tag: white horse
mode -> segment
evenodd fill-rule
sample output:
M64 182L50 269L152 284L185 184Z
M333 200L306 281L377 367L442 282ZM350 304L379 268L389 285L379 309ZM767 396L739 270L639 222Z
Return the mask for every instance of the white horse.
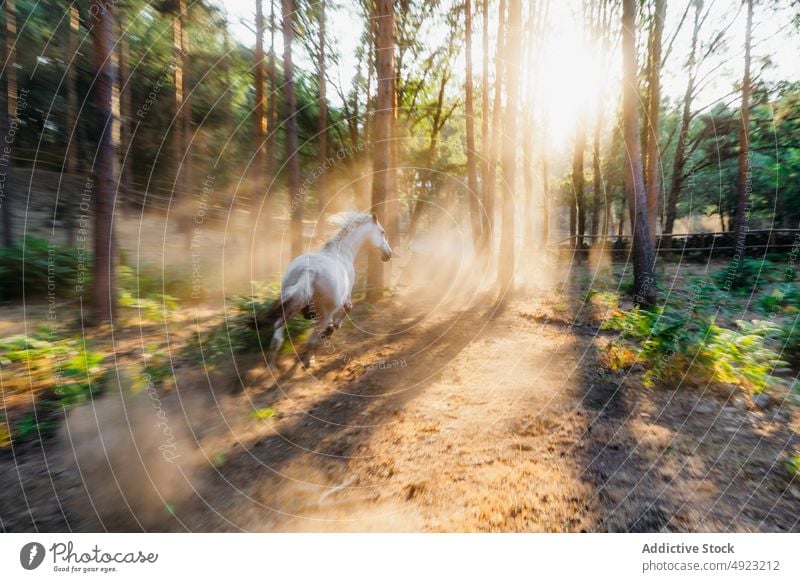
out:
M282 280L280 297L257 322L259 326L273 326L273 334L269 350L269 361L273 362L283 342L286 322L294 315L301 312L307 318L316 320L315 327L307 343L306 351L302 358L304 364L309 365L313 360L314 352L318 345L340 327L343 320L352 308L352 291L355 280L354 260L365 243L380 251L382 260L386 262L392 257L392 251L385 237L385 231L374 213L347 213L342 218L343 228L326 243L320 251L299 256L291 262Z

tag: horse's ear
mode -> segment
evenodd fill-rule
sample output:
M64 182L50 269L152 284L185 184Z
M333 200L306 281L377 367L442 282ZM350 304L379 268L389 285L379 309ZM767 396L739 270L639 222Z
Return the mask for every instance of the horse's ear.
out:
M372 212L372 219L374 223L376 223L378 222L378 218L375 212Z

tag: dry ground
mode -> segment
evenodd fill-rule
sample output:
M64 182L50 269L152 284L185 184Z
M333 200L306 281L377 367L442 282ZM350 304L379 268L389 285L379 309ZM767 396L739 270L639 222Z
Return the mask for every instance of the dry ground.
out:
M120 400L113 387L100 399L74 410L56 437L0 453L0 519L5 530L356 531L800 531L800 488L780 462L798 443L800 415L794 406L778 400L757 408L739 394L686 389L643 389L638 372L614 374L598 365L597 350L608 338L596 328L596 318L570 286L542 284L523 287L500 303L490 294L416 296L404 292L374 308L357 307L350 324L338 332L312 370L269 370L260 355L237 358L235 368L207 369L176 357L174 384ZM195 323L190 316L176 327L187 335ZM126 365L117 379L124 388L130 381Z

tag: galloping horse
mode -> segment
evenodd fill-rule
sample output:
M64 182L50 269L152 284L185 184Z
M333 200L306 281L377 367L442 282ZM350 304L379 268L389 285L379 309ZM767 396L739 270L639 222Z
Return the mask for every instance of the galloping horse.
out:
M257 319L258 325L273 326L274 330L269 350L269 361L273 363L283 341L286 322L297 313L316 320L315 327L308 341L302 360L306 366L312 362L316 347L339 327L352 308L352 291L355 280L354 260L365 243L380 251L382 260L386 262L392 257L392 251L385 237L385 232L374 213L349 213L342 216L342 229L326 243L320 251L299 256L291 262L282 280L280 297L263 316Z

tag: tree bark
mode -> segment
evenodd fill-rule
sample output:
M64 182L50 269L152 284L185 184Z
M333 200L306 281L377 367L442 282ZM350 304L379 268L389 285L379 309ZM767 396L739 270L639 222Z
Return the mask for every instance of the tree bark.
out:
M521 0L509 0L508 31L508 49L505 53L507 70L506 99L502 164L503 190L502 213L502 226L499 257L498 282L503 295L513 287L515 263L515 212L516 170L519 76L519 61L521 52L522 5Z
M602 130L602 108L598 108L594 129L593 142L592 162L593 168L593 198L591 224L591 234L596 237L600 231L599 225L601 201L603 197L603 187L604 181L602 175L600 151L600 137ZM596 240L592 239L592 245Z
M279 91L277 77L277 68L275 46L275 0L270 0L270 49L268 67L269 82L268 117L267 155L266 172L268 182L267 195L267 204L271 204L269 197L269 187L273 182L275 178L277 162L277 142L278 108L277 100Z
M490 224L489 203L489 187L490 165L489 160L490 142L489 119L490 115L489 62L489 5L488 0L482 0L483 19L482 40L483 61L482 72L481 141L481 190L482 206L481 210L482 230L481 246L484 250L492 247L492 229Z
M284 49L283 61L284 65L284 85L287 179L289 200L291 253L293 257L299 256L303 251L303 209L304 204L303 195L300 189L300 172L296 115L297 111L293 60L292 59L294 0L282 0L283 39Z
M320 172L317 182L317 194L320 207L320 215L325 214L328 198L325 168L328 160L328 142L327 138L328 124L328 111L326 89L326 4L325 0L320 0L318 5L319 13L319 34L318 75L319 134L318 153L318 160Z
M575 248L581 248L585 231L586 212L585 203L584 155L586 146L586 131L583 119L579 119L576 131L576 135L573 154L572 177L572 181L574 200L570 214L570 236L576 237L573 240Z
M77 42L80 31L80 19L78 6L74 3L70 8L70 23L67 35L67 56L68 60L67 81L66 131L69 132L66 155L66 173L71 176L75 176L78 172L79 160L79 131L77 125L78 91L77 82L78 63ZM60 209L65 227L66 241L68 245L75 245L75 220L74 201L65 200Z
M672 235L676 216L677 203L684 179L684 170L686 159L686 151L691 119L691 107L695 84L695 68L696 54L700 25L700 16L703 2L699 0L694 2L695 16L688 66L688 80L683 102L680 134L675 150L671 183L666 208L663 235Z
M265 182L265 153L267 126L265 91L265 68L263 34L265 26L265 21L263 11L263 0L256 0L255 25L256 38L254 72L255 89L253 115L253 145L254 151L252 173L253 183L251 189L250 215L254 252L258 252L258 242L261 238L256 235L257 227L266 189Z
M494 100L492 114L492 133L490 149L487 156L488 160L488 176L486 185L485 206L488 217L489 232L493 239L495 226L495 201L497 177L497 166L499 155L500 136L502 132L502 103L503 71L505 56L506 8L507 0L500 0L498 15L497 43L495 57L495 73Z
M649 306L655 303L656 295L656 282L654 270L655 253L648 229L648 216L647 201L642 167L641 138L639 123L635 28L635 0L623 0L622 33L623 75L623 116L624 138L626 149L624 175L633 235L633 258L635 295L634 300L638 305Z
M747 206L751 187L750 176L749 126L750 108L751 80L750 74L752 33L753 0L746 0L747 6L747 14L745 44L744 71L742 86L741 122L739 137L738 170L738 192L735 215L736 251L740 256L744 256L747 230L747 223L749 219Z
M479 202L479 190L475 146L473 79L472 48L472 13L471 0L465 0L465 47L466 69L465 91L466 127L466 137L469 205L471 218L473 247L477 249L480 245L481 235L481 210Z
M394 14L392 0L376 0L374 4L374 19L377 30L376 61L377 93L374 132L373 178L372 191L372 211L376 213L380 222L384 220L390 178L389 173L391 165L391 123L394 100L393 92L394 62ZM382 297L384 285L384 267L376 253L370 253L369 257L367 282L368 288L367 298L374 302Z
M542 213L542 244L545 248L549 244L550 232L550 210L549 187L549 168L548 155L544 148L540 148L542 160L542 180L543 184L542 197L543 208ZM548 130L547 117L545 116L543 121L542 136L542 143L546 145L548 137Z
M650 43L648 73L649 71L648 90L648 101L647 146L646 181L648 220L648 234L654 246L656 238L656 230L660 201L660 173L661 169L659 153L659 125L661 92L660 86L661 61L663 28L666 10L666 0L655 0L655 6Z
M3 121L2 133L0 139L3 139L2 165L6 174L0 198L0 210L2 210L3 234L3 240L5 247L13 244L14 238L12 213L14 181L13 160L14 141L8 133L17 116L16 45L17 37L15 0L5 0L6 33L5 44L4 76L6 81L4 94L5 102L5 107L2 115Z
M175 11L173 15L173 47L175 58L175 129L174 138L175 172L175 184L178 198L185 200L190 200L192 193L191 123L191 106L189 98L189 78L190 64L188 52L189 48L188 33L186 29L186 21L188 16L186 0L177 0L175 4ZM183 207L178 216L178 227L185 237L185 246L188 250L191 245L191 218L187 209Z
M120 112L119 121L120 166L119 170L120 186L119 191L123 196L124 208L128 208L131 202L131 170L133 163L133 152L131 148L132 131L130 126L131 114L131 94L132 88L129 83L129 66L130 58L129 39L125 14L122 9L118 8L117 19L119 32L118 53L118 92Z
M113 200L116 178L115 166L116 162L115 144L112 138L115 122L112 107L112 95L115 79L113 48L113 5L103 0L92 0L90 15L93 55L94 92L93 101L101 123L93 172L94 222L94 261L91 292L92 310L92 323L99 324L113 321L116 298L116 285L114 267L115 244L113 229Z

